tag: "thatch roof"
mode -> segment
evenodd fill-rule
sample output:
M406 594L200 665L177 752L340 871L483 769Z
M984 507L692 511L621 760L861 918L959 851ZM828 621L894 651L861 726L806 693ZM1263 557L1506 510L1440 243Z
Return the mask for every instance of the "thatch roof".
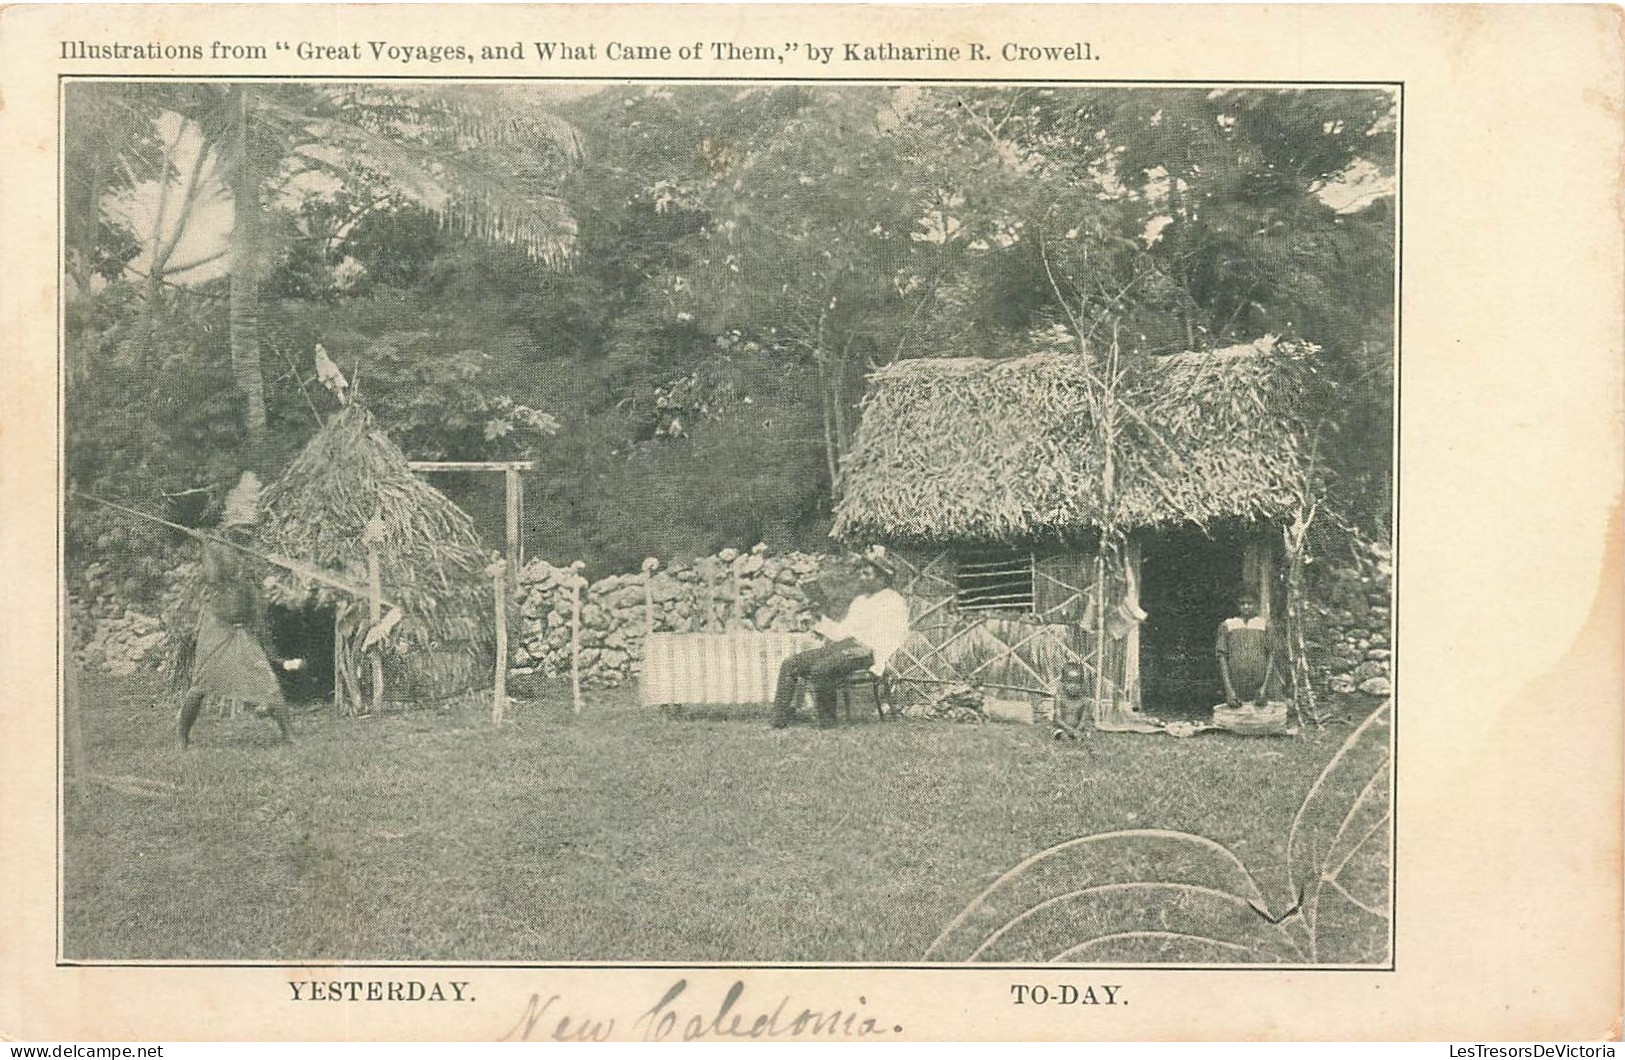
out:
M895 363L874 374L855 441L843 464L843 487L833 531L838 537L906 541L1010 541L1065 537L1111 524L1120 529L1236 518L1270 518L1288 511L1304 490L1303 465L1291 426L1296 382L1314 347L1265 340L1253 345L1146 359L1128 366L1119 393L1123 406L1115 448L1115 513L1104 510L1101 448L1090 412L1090 381L1099 365L1076 352L1048 351L1014 359L918 359Z
M367 586L367 546L363 536L370 521L377 517L383 533L377 543L383 596L401 607L403 614L387 645L402 660L444 660L450 654L485 654L493 634L489 585L483 573L487 558L470 517L411 470L405 456L362 407L353 404L328 420L283 473L264 493L262 542L272 551L339 574L356 587ZM312 587L318 603L335 605L357 625L367 620L366 600L319 585L296 587L300 594ZM428 680L453 676L430 671Z

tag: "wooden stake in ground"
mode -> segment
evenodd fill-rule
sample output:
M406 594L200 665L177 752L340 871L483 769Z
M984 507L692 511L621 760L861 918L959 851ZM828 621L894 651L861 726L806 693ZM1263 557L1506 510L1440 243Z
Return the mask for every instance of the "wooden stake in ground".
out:
M705 574L705 605L703 609L704 618L702 628L703 632L717 632L716 625L716 607L717 601L716 580L714 571L708 565Z
M730 620L736 628L744 628L743 587L743 576L741 568L736 560L730 561L732 598L730 604ZM725 630L729 623L725 621Z
M522 483L518 466L510 465L505 470L505 539L507 554L507 560L517 580L522 560L521 551L521 531Z
M1095 568L1095 641L1094 682L1092 711L1096 726L1100 725L1106 718L1105 697L1106 693L1104 668L1106 631L1105 612L1105 599L1107 591L1106 570L1104 551L1106 546L1103 534L1101 545L1097 549Z
M652 594L652 578L659 565L659 560L653 557L648 557L642 563L645 625L644 638L645 652L655 626L654 605Z
M378 528L377 537L381 537L381 524L375 519L368 527L364 538L367 543L367 557L369 584L369 628L377 628L381 621L381 571L376 545L377 538L373 535L374 526ZM371 693L371 709L373 713L380 713L383 699L383 672L380 646L375 644L370 653Z
M335 608L334 621L333 652L334 663L333 678L333 709L335 718L343 715L344 688L343 681L344 653L343 620L337 608Z
M580 572L586 564L578 560L571 564L572 577L571 582L572 605L571 622L571 668L573 713L580 714L582 709L580 670L581 630L581 590L586 583Z
M494 615L496 640L492 724L497 727L503 723L506 705L506 677L508 666L508 640L506 594L506 574L508 565L505 560L497 560L485 568L492 578L495 611Z
M1292 525L1282 527L1283 542L1288 559L1286 586L1286 609L1285 624L1292 684L1292 707L1297 719L1300 737L1304 732L1308 720L1319 726L1323 720L1317 706L1304 631L1302 595L1303 567L1310 517L1300 508Z

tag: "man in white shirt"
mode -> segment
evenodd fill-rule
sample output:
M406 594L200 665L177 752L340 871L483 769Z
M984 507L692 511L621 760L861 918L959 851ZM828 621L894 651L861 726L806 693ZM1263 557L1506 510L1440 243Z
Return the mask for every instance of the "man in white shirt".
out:
M859 576L859 592L840 621L825 617L813 630L825 639L825 643L787 658L780 667L775 698L774 728L786 727L794 719L797 681L806 679L813 687L820 728L835 724L836 688L844 677L867 668L879 675L908 634L909 608L901 595L889 587L889 574L875 559L868 559Z

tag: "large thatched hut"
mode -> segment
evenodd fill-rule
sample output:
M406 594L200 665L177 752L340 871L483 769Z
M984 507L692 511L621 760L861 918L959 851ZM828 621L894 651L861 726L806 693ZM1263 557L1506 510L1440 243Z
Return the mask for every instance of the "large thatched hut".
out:
M894 684L903 698L924 698L959 682L981 686L990 695L1041 700L1067 661L1085 667L1102 727L1139 727L1138 711L1165 718L1209 708L1220 698L1213 635L1244 585L1257 590L1264 611L1287 611L1285 545L1312 498L1296 424L1298 386L1314 348L1266 340L1227 349L1108 363L1076 352L1048 351L1014 359L921 359L895 363L874 374L854 444L845 464L834 534L850 541L885 543L911 610L911 637L893 661Z
M405 456L361 406L353 404L329 418L264 495L263 543L268 549L340 577L348 585L377 593L400 611L400 619L381 624L388 632L367 645L368 634L380 626L367 595L291 579L278 595L291 609L331 618L336 701L360 708L364 684L378 675L392 700L439 699L484 685L494 662L494 627L486 556L470 516L412 471ZM381 667L369 665L375 651Z

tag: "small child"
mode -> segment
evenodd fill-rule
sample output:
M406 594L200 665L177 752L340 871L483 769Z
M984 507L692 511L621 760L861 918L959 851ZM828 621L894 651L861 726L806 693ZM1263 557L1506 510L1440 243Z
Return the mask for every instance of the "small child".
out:
M1216 654L1227 706L1233 709L1244 703L1262 705L1269 702L1272 694L1278 690L1278 676L1272 639L1273 633L1266 619L1259 615L1257 594L1247 589L1238 595L1238 615L1225 620L1218 629L1216 640Z
M1059 676L1053 698L1054 740L1076 740L1082 738L1085 713L1088 704L1084 668L1076 663L1070 663L1064 666Z

